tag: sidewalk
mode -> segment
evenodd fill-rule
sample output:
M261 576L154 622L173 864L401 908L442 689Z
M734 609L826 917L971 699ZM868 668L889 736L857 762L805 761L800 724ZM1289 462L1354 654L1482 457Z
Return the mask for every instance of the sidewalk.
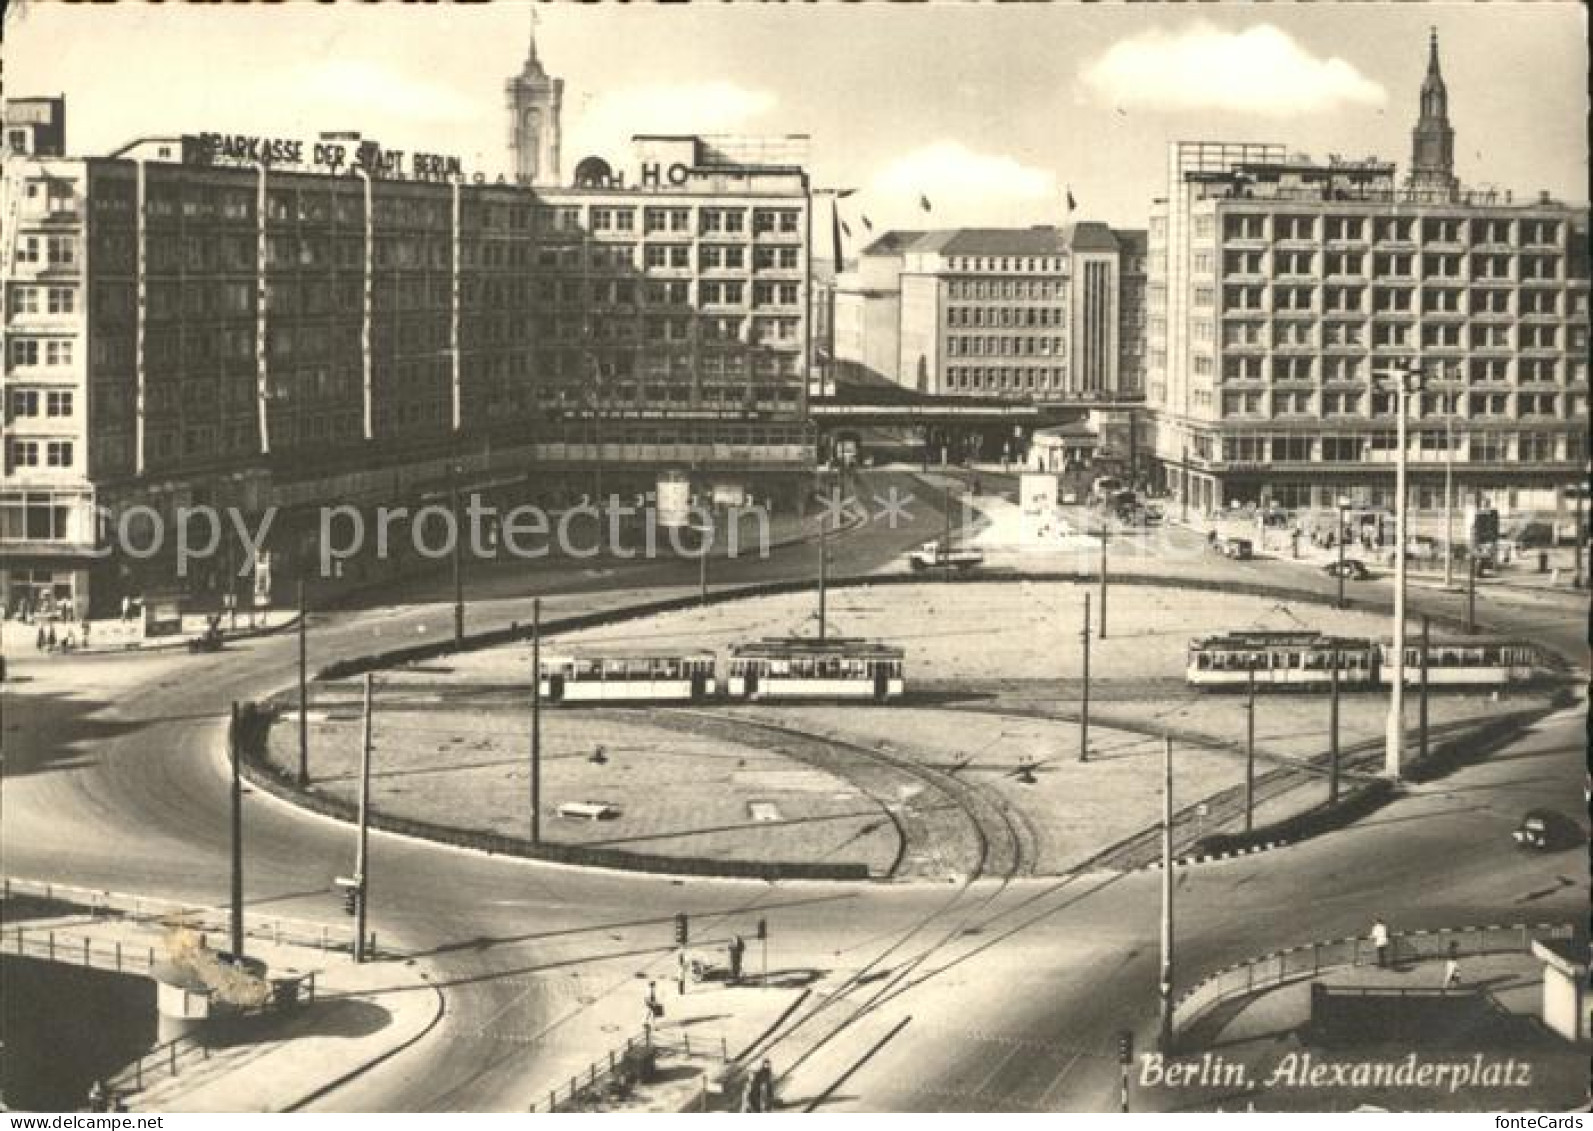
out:
M245 953L266 963L266 977L313 976L313 995L293 1009L214 1019L199 1032L203 1039L185 1047L174 1057L147 1054L108 1082L109 1089L130 1111L269 1112L291 1110L421 1037L442 1015L442 999L423 968L401 958L384 958L358 966L344 953L249 939ZM33 935L55 930L73 943L62 947L62 961L74 963L91 947L99 955L127 956L126 970L148 977L146 954L163 963L168 953L168 933L158 922L96 917L81 913L27 921L26 928ZM225 947L226 937L210 930L203 935L209 948Z
M1552 1034L1538 1022L1543 964L1529 953L1468 956L1460 960L1461 984L1442 993L1443 961L1404 962L1390 970L1366 965L1337 969L1216 1007L1182 1036L1178 1057L1157 1063L1152 1039L1135 1063L1134 1110L1163 1112L1243 1110L1346 1111L1367 1108L1395 1111L1556 1109L1573 1107L1585 1100L1587 1051ZM1390 991L1370 1002L1365 1024L1348 1037L1312 1025L1312 984ZM1163 1070L1175 1064L1184 1074L1180 1081ZM1431 1069L1422 1083L1416 1073L1425 1066ZM1404 1020L1397 1034L1386 1025ZM1427 1023L1413 1023L1418 1009Z
M209 624L209 614L184 614L180 632L154 637L146 636L140 621L124 622L118 619L90 620L86 636L82 621L36 621L32 624L13 620L0 621L0 649L6 656L68 659L74 655L109 655L183 648L204 634ZM231 627L232 619L223 613L220 623L224 644L278 632L296 624L298 611L290 609L266 609L253 615L238 613L235 628ZM39 631L54 628L57 645L56 651L40 652L37 648ZM71 651L62 650L61 646L70 634L74 645Z
M1213 529L1221 536L1251 539L1257 559L1289 562L1319 570L1339 560L1339 547L1327 548L1314 544L1306 533L1300 536L1297 557L1294 553L1289 529L1271 528L1259 534L1255 520L1226 515L1206 516L1192 510L1187 521L1183 521L1176 508L1168 508L1167 522L1202 534ZM1522 551L1516 559L1477 581L1479 590L1495 587L1537 591L1546 595L1577 597L1584 596L1591 563L1586 556L1583 562L1584 589L1575 588L1575 550L1569 546L1551 549ZM1389 548L1368 550L1359 544L1345 544L1342 556L1347 560L1360 560L1372 571L1373 579L1391 579L1394 571L1389 561ZM1407 577L1410 584L1443 589L1445 572L1441 558L1428 561L1407 559ZM1466 563L1456 560L1453 571L1454 587L1461 590L1467 584ZM1548 569L1538 572L1539 553L1547 554Z

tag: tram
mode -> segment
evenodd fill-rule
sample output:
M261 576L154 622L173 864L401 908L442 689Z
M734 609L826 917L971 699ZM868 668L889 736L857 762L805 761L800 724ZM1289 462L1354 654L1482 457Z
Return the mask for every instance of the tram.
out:
M1331 686L1336 656L1341 690L1357 689L1376 685L1375 654L1371 640L1329 637L1315 631L1280 631L1276 632L1242 632L1196 639L1189 646L1186 682L1195 687L1238 690L1247 688L1253 678L1258 689L1277 688L1325 689Z
M1248 687L1253 677L1258 689L1325 689L1331 686L1336 663L1341 690L1356 690L1386 687L1391 677L1392 644L1361 638L1340 638L1309 630L1274 632L1248 631L1195 639L1189 646L1186 683L1199 689L1240 690ZM1430 640L1426 665L1428 686L1441 688L1510 686L1532 681L1540 668L1540 658L1535 647L1518 641L1501 639ZM1420 641L1406 641L1405 682L1408 687L1418 686L1422 679L1422 649Z
M869 699L881 704L902 698L904 650L881 643L852 638L833 638L821 641L807 638L782 638L750 642L731 648L726 692L731 699L762 701L792 699L846 700Z
M714 653L704 651L681 653L543 656L540 661L539 680L542 699L552 704L594 702L700 702L713 698L717 692Z
M1539 657L1535 647L1518 641L1505 639L1429 640L1426 679L1430 687L1497 687L1528 682L1533 678L1539 665ZM1407 640L1404 680L1407 687L1420 685L1422 677L1421 644ZM1394 649L1391 642L1383 641L1378 644L1379 663L1385 674L1383 682L1388 683Z

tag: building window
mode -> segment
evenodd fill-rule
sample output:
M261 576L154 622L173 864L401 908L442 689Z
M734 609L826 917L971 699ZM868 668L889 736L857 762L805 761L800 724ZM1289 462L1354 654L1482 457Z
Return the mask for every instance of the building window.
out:
M18 468L39 466L39 449L37 441L13 440L10 447L11 465Z
M73 463L74 445L72 441L49 441L46 446L47 466L54 468L70 468Z
M47 240L47 263L52 266L70 266L76 262L76 242L74 237L68 236L49 236Z
M35 339L20 338L11 340L11 362L13 366L36 366L39 362L39 342Z
M30 417L35 417L39 415L39 396L37 391L29 390L13 390L11 396L11 414L13 418Z
M47 416L52 417L70 417L73 412L73 393L69 391L49 391L46 395Z

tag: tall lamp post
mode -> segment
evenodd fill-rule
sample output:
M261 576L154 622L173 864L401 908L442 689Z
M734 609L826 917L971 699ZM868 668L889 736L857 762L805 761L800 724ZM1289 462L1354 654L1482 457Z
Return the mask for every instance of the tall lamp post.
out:
M1381 387L1395 394L1397 422L1395 574L1393 641L1393 665L1390 700L1385 737L1385 775L1396 781L1401 777L1404 748L1403 710L1406 659L1405 653L1407 508L1408 398L1421 390L1425 378L1420 363L1412 360L1404 370L1382 374Z
M1349 507L1349 500L1341 495L1337 501L1337 517L1338 523L1335 538L1338 550L1337 581L1337 608L1342 611L1345 607L1345 549L1347 514Z

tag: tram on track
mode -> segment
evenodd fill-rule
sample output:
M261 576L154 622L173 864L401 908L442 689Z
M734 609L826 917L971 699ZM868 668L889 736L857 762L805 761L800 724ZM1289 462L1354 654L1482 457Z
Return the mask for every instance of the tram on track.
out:
M718 690L713 652L586 654L541 657L539 675L541 697L547 703L648 702L703 702L715 697Z
M897 700L904 694L904 650L895 646L854 638L833 638L821 641L807 638L764 639L731 648L726 692L732 700L871 700L880 704Z
M1192 639L1188 652L1186 683L1195 688L1220 691L1246 689L1253 679L1258 690L1323 690L1331 686L1336 665L1340 689L1348 691L1388 687L1392 669L1392 644L1365 638L1327 636L1313 630L1295 631L1246 631ZM1470 638L1457 640L1430 640L1426 655L1426 678L1430 688L1501 687L1528 683L1538 675L1542 662L1535 647L1515 640ZM1405 683L1409 688L1421 684L1423 659L1421 642L1406 640Z

